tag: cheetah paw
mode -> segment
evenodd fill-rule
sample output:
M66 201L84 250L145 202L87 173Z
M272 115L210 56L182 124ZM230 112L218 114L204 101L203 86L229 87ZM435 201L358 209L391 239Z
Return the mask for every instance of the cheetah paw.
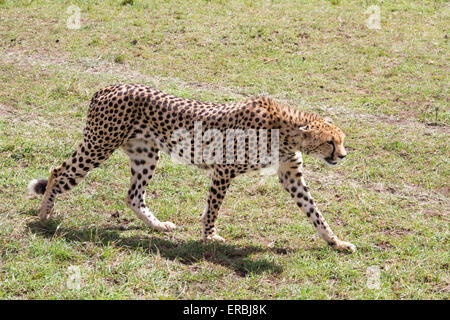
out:
M356 246L349 242L343 241L339 241L335 247L337 249L341 251L344 251L352 253L356 252Z
M52 208L50 211L46 212L40 212L39 215L40 223L42 226L46 226L51 217L54 213L54 211Z
M207 242L212 241L225 242L225 239L222 237L216 234L212 234L207 236L206 235L206 239L204 236L204 241Z
M172 231L176 229L176 225L173 223L169 221L165 221L167 222L162 222L155 226L155 228L159 231L164 232L168 232Z

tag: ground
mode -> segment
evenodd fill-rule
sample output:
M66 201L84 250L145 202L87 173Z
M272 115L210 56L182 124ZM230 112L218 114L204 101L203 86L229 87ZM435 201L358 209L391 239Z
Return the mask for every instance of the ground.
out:
M448 79L449 69L448 26L449 4L444 1L195 1L86 1L0 1L0 299L111 298L204 299L450 299L449 254L449 138ZM219 216L218 229L228 242L202 245L200 216L204 209L208 186L207 173L173 163L164 156L148 189L149 205L161 220L171 220L180 227L174 233L164 234L148 229L123 203L129 183L129 168L126 155L119 151L74 190L56 202L57 217L45 228L38 224L39 199L26 199L26 186L32 178L47 178L50 168L60 165L79 142L90 98L97 89L113 83L144 83L176 95L221 103L263 94L296 108L330 116L347 133L347 160L334 169L306 156L306 178L321 211L338 236L357 245L358 251L352 255L335 252L319 240L313 227L279 185L275 176L263 177L255 173L234 180ZM380 6L380 29L367 28L369 5ZM80 8L80 29L67 28L77 17L70 5ZM75 271L81 276L79 289L70 284Z

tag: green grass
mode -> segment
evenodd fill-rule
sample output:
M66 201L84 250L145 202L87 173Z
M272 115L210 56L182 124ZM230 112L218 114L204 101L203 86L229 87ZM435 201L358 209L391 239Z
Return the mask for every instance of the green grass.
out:
M449 86L448 3L439 1L197 1L22 1L0 0L0 299L45 299L128 298L175 299L450 299L449 254ZM337 236L356 244L359 251L351 256L328 249L273 176L263 178L255 173L236 178L226 198L219 217L218 230L228 243L202 245L200 217L205 205L208 187L208 175L199 170L174 164L164 155L148 188L149 207L162 220L171 220L180 227L169 235L147 229L123 203L129 182L128 158L120 150L73 191L60 197L56 203L57 215L46 228L39 225L37 215L40 199L26 199L26 186L32 178L46 178L51 167L58 166L70 154L80 139L90 96L102 86L124 82L145 83L179 96L217 102L232 102L263 93L294 107L330 116L347 134L348 159L334 170L307 156L305 171L314 197ZM375 3L381 8L381 30L370 30L365 25L365 9ZM66 27L69 5L77 5L81 10L81 28L75 31ZM66 287L71 265L80 268L81 290ZM369 288L367 269L375 265L380 272L380 288Z

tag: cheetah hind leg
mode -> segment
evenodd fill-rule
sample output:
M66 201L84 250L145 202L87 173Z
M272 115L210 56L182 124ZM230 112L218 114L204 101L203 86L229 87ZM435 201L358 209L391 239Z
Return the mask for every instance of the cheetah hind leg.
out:
M214 171L211 178L210 190L209 192L207 205L203 214L201 218L202 224L202 236L204 242L212 241L225 242L225 239L218 235L216 232L215 222L217 221L219 210L228 189L232 180L230 172L226 169L218 167Z
M130 187L127 194L126 201L127 205L131 208L138 218L142 220L146 225L159 231L168 232L176 229L176 225L170 221L162 222L156 218L146 205L145 199L146 193L146 187L151 179L157 164L159 157L159 150L156 145L139 139L129 141L125 146L124 144L123 149L130 159L131 175L131 180Z
M113 153L114 149L110 148L104 149L98 154L96 154L93 146L85 141L82 141L74 152L62 165L55 169L52 169L48 180L32 180L28 186L31 195L44 194L39 211L39 217L42 224L45 224L51 217L54 211L53 209L55 200L57 196L72 189L81 182L90 170L97 167L109 157Z

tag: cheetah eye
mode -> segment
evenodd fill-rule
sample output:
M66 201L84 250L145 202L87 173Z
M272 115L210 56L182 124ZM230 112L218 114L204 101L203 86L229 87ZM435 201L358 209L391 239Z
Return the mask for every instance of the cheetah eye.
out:
M327 144L334 145L334 142L331 140L326 142L329 143Z

